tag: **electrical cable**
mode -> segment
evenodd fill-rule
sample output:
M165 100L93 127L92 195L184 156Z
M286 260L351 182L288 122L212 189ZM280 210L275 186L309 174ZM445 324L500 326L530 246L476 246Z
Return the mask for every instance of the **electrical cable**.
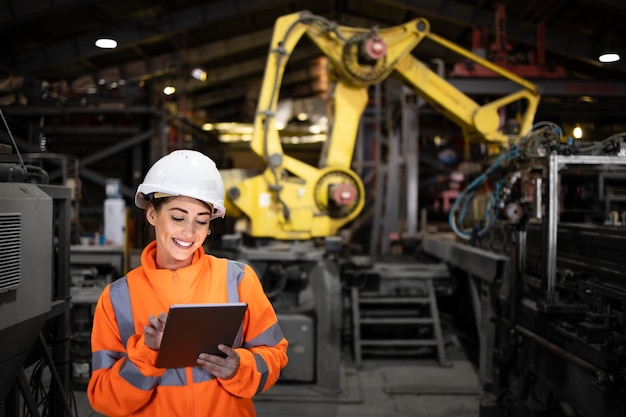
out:
M280 79L282 73L281 69L283 60L290 55L284 46L294 28L301 24L317 24L323 32L333 32L339 40L344 41L346 40L336 24L327 19L320 16L305 14L295 21L287 28L283 37L276 48L272 52L278 54L276 60L276 68L273 85L271 91L268 108L259 112L265 117L263 120L263 152L265 160L269 162L270 170L274 179L274 183L269 186L275 193L276 199L283 208L283 216L288 221L290 217L290 210L287 204L282 198L280 194L282 187L280 184L280 176L276 169L275 163L271 161L268 149L268 139L270 126L270 122L273 121L275 113L272 109L279 91Z
M53 389L54 385L46 359L39 359L32 367L29 383L29 388L41 417L54 417L53 409L51 411L51 398L53 394ZM76 400L73 389L67 391L67 405L73 412L73 416L78 416L78 409ZM31 413L26 404L23 407L22 416L27 417L32 417Z
M504 188L506 177L497 181L488 201L485 212L481 218L469 228L462 229L470 203L474 200L476 191L488 181L489 175L509 162L533 153L538 153L539 146L536 141L541 138L548 139L552 145L562 136L562 131L559 126L551 122L539 122L532 127L530 133L522 137L517 143L512 145L507 151L499 155L493 163L464 189L453 203L449 211L448 222L453 232L462 239L471 240L481 237L489 231L497 219L500 210L501 194ZM455 215L459 211L459 216Z

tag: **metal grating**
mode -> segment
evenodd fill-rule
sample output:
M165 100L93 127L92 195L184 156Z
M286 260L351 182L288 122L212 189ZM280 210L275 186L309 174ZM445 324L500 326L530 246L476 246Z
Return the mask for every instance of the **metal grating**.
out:
M0 293L2 293L19 288L21 284L20 278L21 274L21 213L0 213Z

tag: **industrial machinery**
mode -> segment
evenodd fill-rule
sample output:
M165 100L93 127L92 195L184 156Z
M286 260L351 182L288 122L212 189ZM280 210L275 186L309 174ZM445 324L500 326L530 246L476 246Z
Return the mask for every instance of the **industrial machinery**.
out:
M533 84L430 32L429 22L424 19L417 19L400 26L378 30L339 26L321 17L304 12L280 17L276 23L255 118L251 148L268 165L263 173L227 188L227 196L231 204L249 220L246 234L256 238L269 238L288 241L322 238L335 235L339 229L358 215L364 203L364 192L361 179L350 169L360 119L368 100L368 88L392 76L409 86L423 99L461 127L467 141L479 141L507 146L521 134L530 130L539 100L539 93ZM290 55L304 34L328 57L334 81L332 127L325 150L317 167L310 166L284 153L276 123L275 117L282 77ZM486 104L480 105L464 94L412 55L412 50L426 38L517 84L519 90ZM505 131L501 121L501 110L512 104L519 104L521 109L518 131L511 134Z
M624 244L626 237L626 187L626 135L620 133L598 141L574 141L563 137L560 127L548 122L538 125L505 154L495 159L486 171L469 184L450 213L450 224L455 236L433 235L425 237L424 250L456 267L460 279L469 280L480 342L480 377L488 394L481 405L481 416L623 416L626 412L626 292L623 269ZM483 184L488 184L491 192L481 193Z
M38 167L26 165L22 162L0 162L0 416L20 416L22 407L30 415L41 415L42 410L50 415L69 416L74 415L71 405L71 392L69 361L69 253L70 227L70 189L63 186L47 184L47 174ZM33 383L42 369L47 369L48 388L33 393ZM30 368L30 376L30 385L26 370Z
M276 22L255 119L251 148L266 164L265 170L257 175L223 171L229 213L241 216L246 224L242 235L231 240L240 258L255 267L283 322L288 316L296 328L315 328L315 346L290 350L290 363L282 376L284 380L307 374L306 382L316 382L320 388L332 391L339 390L341 306L341 287L335 254L341 245L337 232L359 215L365 203L365 192L362 180L351 168L359 122L368 102L369 88L391 76L411 88L416 94L459 126L467 142L480 142L495 150L514 142L519 134L530 131L540 95L534 85L506 70L430 32L429 21L419 18L399 26L381 29L345 27L306 11L281 17ZM276 124L277 105L283 74L289 58L300 39L306 35L328 59L332 85L330 133L317 166L307 164L285 153ZM479 104L453 86L412 54L413 49L426 39L460 55L474 64L483 66L511 82L513 92L486 104ZM511 134L502 126L501 117L514 106L519 125ZM292 339L303 340L302 334Z

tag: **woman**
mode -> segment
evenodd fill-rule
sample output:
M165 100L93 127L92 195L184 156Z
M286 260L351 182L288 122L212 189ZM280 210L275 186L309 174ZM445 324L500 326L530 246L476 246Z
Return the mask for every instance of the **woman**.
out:
M96 306L92 332L92 375L88 388L88 396L93 409L108 416L256 416L252 398L275 384L283 367L287 364L287 342L281 331L273 308L266 296L255 272L247 265L205 254L202 245L209 232L209 221L225 214L223 180L213 161L199 152L181 149L163 157L152 166L136 193L135 204L145 210L146 221L154 227L156 239L147 245L141 254L141 265L105 288ZM218 346L225 357L202 353L197 360L197 367L162 369L155 365L170 304L235 302L245 301L248 305L235 346Z

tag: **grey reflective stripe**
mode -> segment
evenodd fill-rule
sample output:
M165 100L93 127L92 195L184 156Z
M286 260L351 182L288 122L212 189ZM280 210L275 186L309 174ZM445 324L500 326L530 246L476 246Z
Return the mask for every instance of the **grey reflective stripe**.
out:
M110 284L110 296L122 342L125 348L129 338L135 333L133 316L127 277L123 277ZM126 360L120 371L120 375L134 386L140 389L151 389L154 385L167 386L187 386L187 380L185 368L167 369L161 377L145 377L131 361ZM227 292L228 302L239 302L238 286L244 274L244 263L229 260L227 270ZM94 362L99 367L94 369L111 368L115 362L126 355L125 353L102 351L93 354ZM216 378L200 366L192 367L193 382L203 382ZM241 347L242 339L242 327L240 327L233 347ZM262 371L262 381L267 380L266 370L264 377ZM262 362L262 369L267 369L266 363ZM259 367L259 359L257 359L257 367Z
M238 290L238 286L244 274L244 269L245 265L243 263L236 261L228 260L227 275L227 286L228 302L239 302L240 300Z
M208 381L216 378L215 377L215 376L210 373L203 368L203 367L198 366L192 368L192 377L194 382L197 383Z
M228 260L227 271L227 292L228 302L240 302L238 286L244 273L245 264L237 261ZM242 346L243 339L242 326L240 326L233 344L233 348Z
M139 389L146 390L151 390L158 382L159 377L147 377L142 374L134 363L126 358L122 364L119 372L121 377L134 386Z
M133 320L132 309L128 284L126 275L110 284L110 297L115 314L122 343L125 349L128 339L135 333Z
M256 365L258 372L260 372L261 376L258 387L257 386L256 394L261 393L266 383L269 373L269 369L265 361L262 356L258 354L254 354Z
M239 302L238 286L244 275L245 264L237 261L228 260L228 267L227 277L228 299L229 302ZM284 339L281 328L277 322L254 339L243 344L245 348L264 345L265 346L274 346ZM257 394L263 391L269 375L269 367L262 356L255 353L254 355L256 367L261 376L256 392ZM233 346L242 346L243 336L242 335L242 328L241 325Z
M92 353L92 371L100 369L108 369L112 367L117 361L126 355L122 352L110 351L100 350Z
M130 337L135 334L129 288L126 275L114 282L110 286L110 299L114 310L120 338L125 349ZM126 357L120 369L120 376L128 382L139 389L148 390L152 389L159 381L159 377L147 377L142 374L134 363L129 360L124 352L124 357ZM110 368L113 364L108 362Z
M160 378L158 385L163 386L183 386L187 385L187 379L186 375L185 368L168 368L165 372Z
M276 346L279 342L283 340L284 336L278 322L277 322L253 339L248 341L244 343L243 347L248 348L258 346Z

